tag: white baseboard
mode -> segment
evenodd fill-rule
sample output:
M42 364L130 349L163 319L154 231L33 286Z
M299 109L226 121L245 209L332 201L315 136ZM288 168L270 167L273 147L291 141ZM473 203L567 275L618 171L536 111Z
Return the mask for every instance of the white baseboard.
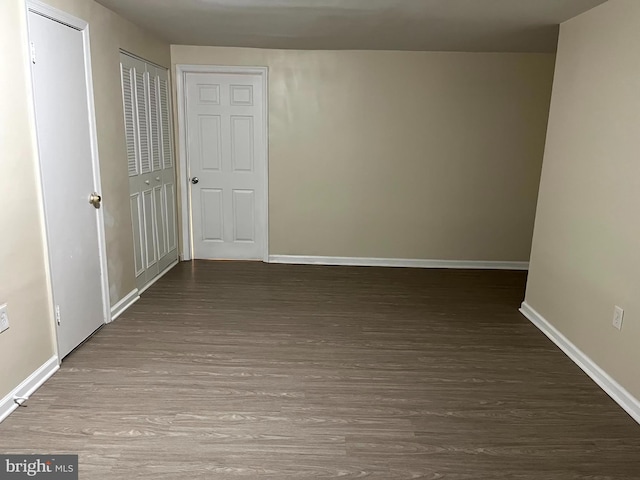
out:
M115 320L125 311L138 300L139 300L140 296L137 287L128 294L114 305L111 308L111 323Z
M307 256L290 255L269 255L269 263L325 265L364 266L399 267L424 268L467 269L489 269L512 270L528 270L529 262L501 261L446 260L410 259L380 258L354 257Z
M141 295L149 288L167 273L180 262L177 259L173 262L166 268L155 277L143 287L139 290L139 294Z
M6 419L19 406L15 401L16 398L28 398L49 378L59 369L59 361L57 356L53 356L9 393L0 402L0 422Z
M527 303L523 301L520 312L540 330L553 342L578 366L637 422L640 423L640 401L633 396L568 339Z

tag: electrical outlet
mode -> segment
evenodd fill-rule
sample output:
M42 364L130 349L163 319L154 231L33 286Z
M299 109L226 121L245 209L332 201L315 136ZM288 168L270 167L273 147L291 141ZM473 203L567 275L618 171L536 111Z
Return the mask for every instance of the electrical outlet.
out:
M9 328L9 322L7 310L7 304L2 304L4 305L0 305L0 334Z
M613 319L612 323L615 328L619 330L621 330L623 321L624 310L620 307L619 306L615 306Z

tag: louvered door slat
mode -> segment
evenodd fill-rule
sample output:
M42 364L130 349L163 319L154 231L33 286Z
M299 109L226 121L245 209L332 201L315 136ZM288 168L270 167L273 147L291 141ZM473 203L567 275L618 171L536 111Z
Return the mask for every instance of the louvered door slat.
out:
M138 119L140 161L141 173L147 173L151 171L150 144L149 138L148 123L147 94L147 85L145 81L146 73L142 72L136 70L135 74L137 115Z
M162 136L163 164L165 169L173 167L173 153L171 147L170 116L169 107L168 81L159 78L160 88L160 102L161 118Z
M158 95L158 91L159 85L158 78L155 74L149 81L150 95L149 94L150 102L150 122L151 140L152 162L153 172L162 169L161 148L161 143L160 139L161 135L160 130L159 114Z
M123 65L121 69L122 78L123 98L126 149L127 153L128 173L130 177L139 175L139 168L138 159L136 153L136 142L135 119L134 98L132 84L132 69Z

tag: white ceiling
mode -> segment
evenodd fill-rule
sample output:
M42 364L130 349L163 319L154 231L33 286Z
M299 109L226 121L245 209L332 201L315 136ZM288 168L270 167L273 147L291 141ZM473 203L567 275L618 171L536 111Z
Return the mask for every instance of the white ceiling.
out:
M556 48L558 24L607 0L97 0L102 4L141 26L145 27L174 44L306 49L352 49L516 52L554 52Z

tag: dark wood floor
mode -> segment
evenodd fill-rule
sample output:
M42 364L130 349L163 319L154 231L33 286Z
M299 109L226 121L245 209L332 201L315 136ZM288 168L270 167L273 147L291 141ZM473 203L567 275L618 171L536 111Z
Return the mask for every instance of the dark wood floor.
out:
M80 453L81 479L300 479L317 478L430 479L592 479L640 479L640 427L517 311L524 294L525 276L523 272L400 269L272 265L235 262L182 263L154 286L115 323L104 328L63 362L61 370L22 407L0 426L0 452Z

